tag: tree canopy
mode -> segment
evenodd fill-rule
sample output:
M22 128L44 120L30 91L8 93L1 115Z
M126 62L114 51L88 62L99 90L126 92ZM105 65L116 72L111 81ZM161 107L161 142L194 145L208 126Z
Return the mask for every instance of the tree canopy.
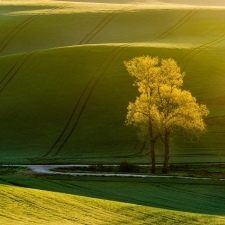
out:
M153 58L149 56L143 56L139 57L136 57L129 61L124 62L127 69L130 75L135 77L134 85L138 87L140 94L136 99L134 103L129 102L126 124L138 127L140 131L149 137L151 151L152 173L155 173L155 152L154 145L159 137L165 146L165 150L163 166L163 173L167 173L170 150L170 140L172 135L175 135L181 132L185 132L189 135L200 135L205 129L205 125L203 117L208 115L209 111L205 105L197 103L196 98L193 97L189 91L181 90L185 73L181 73L181 69L173 59L164 59L160 60L156 57Z

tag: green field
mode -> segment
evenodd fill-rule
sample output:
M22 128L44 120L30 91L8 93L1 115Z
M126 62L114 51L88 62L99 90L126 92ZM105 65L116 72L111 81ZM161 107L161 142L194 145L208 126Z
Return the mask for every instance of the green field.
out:
M0 164L78 163L85 164L132 162L137 163L149 163L149 149L148 142L138 140L135 128L124 126L128 103L135 100L137 89L132 86L133 81L122 62L136 56L148 55L163 58L174 58L186 75L184 79L184 89L190 90L200 103L206 104L211 112L206 119L207 131L197 142L191 142L182 136L174 138L171 148L171 161L174 171L178 168L203 173L216 173L220 177L224 175L225 149L225 12L225 4L223 0L157 0L108 0L67 1L49 0L0 0ZM224 180L155 179L57 176L42 176L20 168L8 168L0 167L0 224L141 224L225 224L225 197ZM157 163L162 163L163 147L161 143L156 144ZM209 168L210 163L215 163L216 167ZM200 163L202 167L194 167Z
M225 46L225 9L220 1L199 1L198 5L191 5L195 1L184 1L179 5L179 1L159 1L156 5L149 1L142 1L138 4L134 1L112 1L107 4L91 1L87 2L63 1L12 1L2 0L0 10L0 29L5 32L0 32L0 141L1 145L0 158L3 163L80 162L84 163L97 162L119 162L125 159L136 162L148 162L148 143L138 140L135 129L124 125L127 109L128 101L134 101L137 91L132 85L133 81L126 71L123 61L128 60L135 56L148 55L164 58L175 58L186 75L184 81L184 88L190 90L200 103L205 103L211 112L206 120L208 132L197 142L191 143L182 137L174 139L171 151L171 162L224 162L225 130L225 95L224 90L225 78L224 74ZM159 142L156 151L160 163L163 149Z
M75 178L68 176L33 176L29 177L19 176L0 176L0 191L1 199L0 220L2 224L22 224L126 224L213 224L225 224L224 213L225 215L224 181L200 181L173 179L165 179L115 178L103 178L79 177Z

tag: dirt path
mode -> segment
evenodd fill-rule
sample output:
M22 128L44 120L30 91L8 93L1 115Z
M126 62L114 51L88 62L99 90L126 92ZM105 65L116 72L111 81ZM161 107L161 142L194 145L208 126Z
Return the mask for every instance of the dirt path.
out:
M128 177L147 178L175 178L180 179L199 180L216 180L225 181L225 178L208 178L200 177L202 178L196 177L181 176L167 175L151 175L145 174L147 175L141 174L132 174L126 173L128 174L121 173L123 174L117 173L103 173L83 172L61 172L51 171L51 169L59 167L75 167L73 166L80 167L87 167L91 165L82 165L74 164L70 164L68 165L13 165L16 166L22 166L26 167L30 169L35 173L50 174L55 175L57 174L62 175L81 176L90 176L103 177L101 176L108 177ZM115 166L117 165L113 165L111 166Z

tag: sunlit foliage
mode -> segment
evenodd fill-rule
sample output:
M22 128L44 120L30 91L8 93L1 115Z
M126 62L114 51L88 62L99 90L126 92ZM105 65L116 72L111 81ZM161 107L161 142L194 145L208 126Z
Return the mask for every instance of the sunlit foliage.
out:
M181 73L181 69L173 59L165 59L159 60L157 57L153 58L149 56L135 57L131 60L124 63L130 75L135 77L134 85L138 87L140 94L134 103L129 103L126 123L139 127L142 132L149 137L151 149L152 167L152 172L155 173L155 156L154 145L159 136L165 147L165 150L163 172L167 173L168 169L169 153L170 140L171 136L181 132L185 132L189 134L199 135L201 133L205 130L205 124L202 117L207 116L209 112L206 106L201 104L199 105L196 100L189 91L179 89L183 83L183 78L186 73Z

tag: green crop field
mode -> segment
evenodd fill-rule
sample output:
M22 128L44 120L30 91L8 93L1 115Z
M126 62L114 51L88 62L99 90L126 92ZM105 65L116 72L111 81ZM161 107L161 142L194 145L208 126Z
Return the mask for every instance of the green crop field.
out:
M0 158L2 163L80 162L84 163L95 162L119 162L126 159L136 162L148 162L148 143L138 140L135 129L124 125L129 100L133 102L138 91L132 86L133 80L128 74L123 64L123 60L128 60L135 56L148 55L164 58L174 58L186 74L184 81L184 88L190 90L200 103L205 103L211 112L206 120L207 131L198 142L190 142L183 137L174 139L171 151L171 162L225 162L224 148L225 144L225 103L224 99L225 69L224 65L225 55L225 10L223 1L199 1L198 5L192 5L194 1L164 1L153 4L153 1L111 1L107 3L91 1L87 2L77 1L12 1L2 0L0 4L0 86L0 144ZM163 147L158 142L157 149L157 161L161 162Z
M212 7L212 4L219 4L219 0L204 7L205 0L199 3L203 6L175 5L163 5L159 6L149 5L146 0L144 5L131 4L132 1L125 4L107 4L48 1L14 1L1 1L1 38L0 62L1 66L1 97L1 158L3 162L31 162L27 159L40 156L40 160L67 161L119 160L124 157L131 158L135 160L146 160L147 147L143 152L143 143L137 141L135 130L124 126L127 104L135 98L136 90L132 85L132 80L124 69L123 61L138 55L148 54L165 58L174 57L186 74L184 87L192 91L193 95L202 103L206 103L211 112L206 121L208 125L208 133L201 138L200 142L194 143L189 143L181 138L175 143L172 152L172 161L217 161L224 160L224 89L224 70L223 66L224 54L224 7ZM161 145L158 150L160 156Z
M149 142L138 140L135 128L124 126L128 103L135 100L138 93L137 88L133 86L133 79L127 72L123 62L137 56L148 55L163 58L174 58L186 75L184 79L184 89L190 90L200 103L206 104L211 113L205 119L208 131L197 141L191 142L181 135L172 141L170 162L175 163L217 163L225 163L225 4L223 0L157 0L111 0L107 1L99 0L0 0L0 164L83 163L118 163L125 160L137 163L149 163ZM204 180L124 178L53 176L42 176L20 168L13 169L1 168L0 179L0 224L141 224L225 224L225 203L224 180ZM156 147L157 163L162 163L163 147L159 141Z
M174 179L168 179L112 178L98 178L82 177L78 178L57 176L41 176L37 177L11 176L0 176L0 193L1 199L0 220L2 224L22 224L197 224L225 224L225 220L224 215L225 211L224 186L224 181L193 181Z

